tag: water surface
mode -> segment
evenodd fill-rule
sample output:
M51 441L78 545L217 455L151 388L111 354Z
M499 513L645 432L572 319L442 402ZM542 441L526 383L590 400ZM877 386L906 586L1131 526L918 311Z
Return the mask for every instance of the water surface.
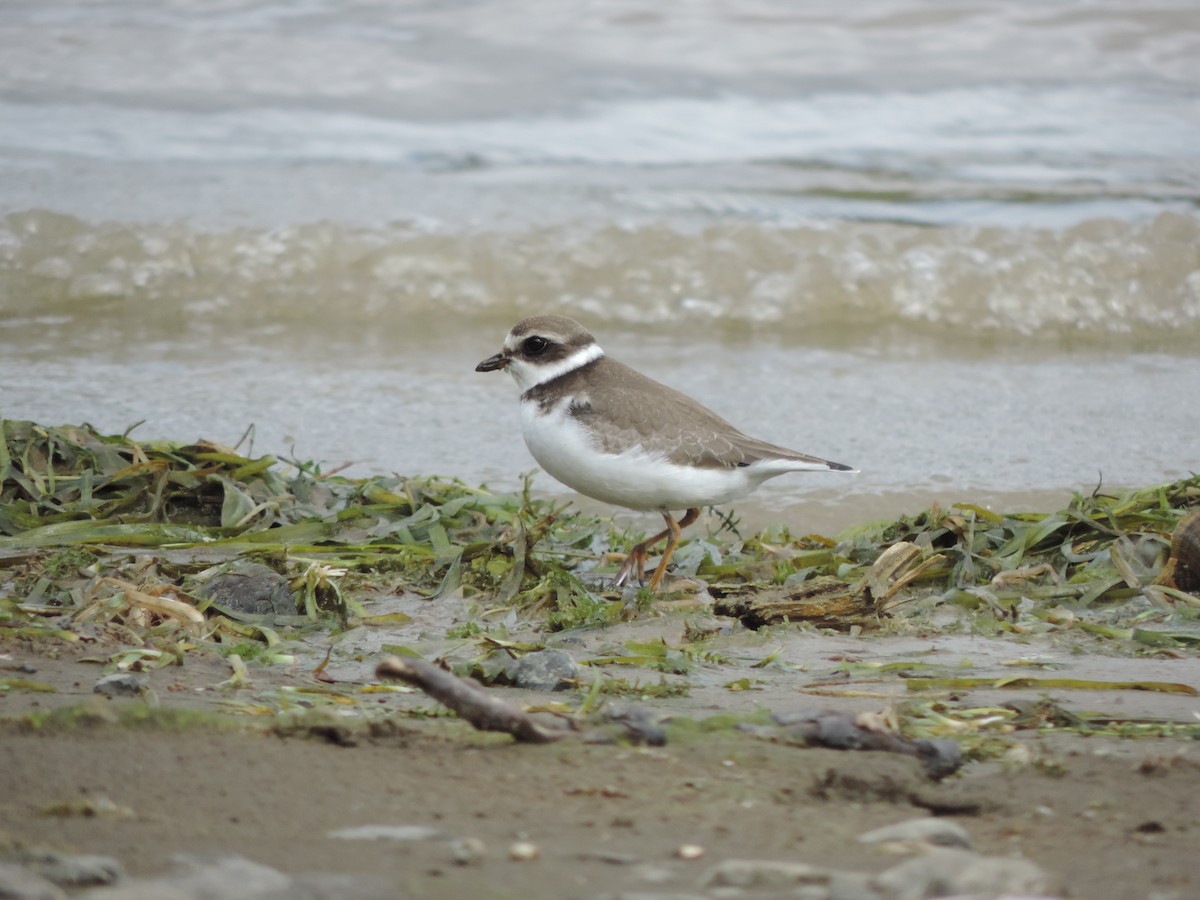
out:
M472 372L519 316L552 310L587 321L611 354L695 395L752 433L860 467L862 475L778 478L738 509L818 531L954 499L1050 507L1075 490L1148 483L1200 469L1200 283L1200 10L1193 4L981 2L956 6L908 0L857 3L611 4L587 9L519 0L428 5L243 0L105 3L9 2L0 37L0 414L49 422L89 421L106 431L235 442L253 424L254 449L373 471L447 473L509 489L532 464L519 439L513 385Z

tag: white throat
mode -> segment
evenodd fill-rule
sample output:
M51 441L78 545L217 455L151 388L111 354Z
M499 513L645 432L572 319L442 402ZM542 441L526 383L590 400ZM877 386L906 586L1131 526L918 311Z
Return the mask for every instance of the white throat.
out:
M510 359L507 368L522 393L534 387L553 380L604 356L603 350L598 344L593 342L563 359L550 363L539 363L527 361L515 356Z

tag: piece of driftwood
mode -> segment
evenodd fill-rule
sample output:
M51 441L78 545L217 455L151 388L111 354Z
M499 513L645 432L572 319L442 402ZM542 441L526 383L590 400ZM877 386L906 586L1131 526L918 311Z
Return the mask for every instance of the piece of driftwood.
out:
M1172 535L1172 542L1170 555L1166 565L1156 582L1178 590L1200 596L1200 509L1196 509L1184 516L1179 522Z
M413 685L450 709L477 729L509 733L521 742L542 743L557 741L569 732L548 729L521 710L490 695L483 687L473 680L460 678L426 661L413 658L390 656L383 659L376 668L376 676L383 678L397 678Z
M879 618L905 599L902 590L917 582L931 577L945 562L945 558L910 542L898 542L885 549L857 582L850 584L834 576L818 576L792 588L764 589L745 594L728 595L720 599L714 607L716 613L738 617L747 627L754 628L787 622L804 622L840 630L849 630L852 626L871 627L878 624Z
M947 739L909 739L882 725L875 714L850 714L827 710L812 710L790 715L775 716L776 721L787 729L790 737L806 745L827 747L831 749L893 752L913 756L920 760L930 778L941 779L956 771L963 763L961 750L954 741Z
M773 590L769 589L722 597L714 605L714 613L739 618L749 629L786 622L806 622L820 626L844 630L853 625L874 625L877 621L873 605L844 581L832 576L818 576L794 588Z

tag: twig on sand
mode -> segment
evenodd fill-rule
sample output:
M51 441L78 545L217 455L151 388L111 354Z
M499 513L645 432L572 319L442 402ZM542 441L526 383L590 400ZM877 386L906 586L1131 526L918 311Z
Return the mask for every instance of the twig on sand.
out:
M376 676L383 678L398 678L415 686L450 709L477 729L510 733L519 741L534 743L554 742L568 733L547 729L521 710L492 696L478 683L469 679L460 678L426 661L413 658L390 656L383 659L376 668Z
M963 764L962 751L952 739L911 739L897 733L898 725L890 715L862 712L855 715L827 710L805 710L798 713L773 716L777 723L787 728L793 737L810 746L821 746L835 749L895 752L913 756L920 760L929 776L939 780L958 770Z

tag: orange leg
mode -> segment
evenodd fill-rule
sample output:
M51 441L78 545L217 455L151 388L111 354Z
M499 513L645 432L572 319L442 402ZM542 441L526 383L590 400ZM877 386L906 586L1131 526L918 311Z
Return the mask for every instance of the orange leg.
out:
M648 549L664 538L669 538L661 560L652 577L649 585L652 591L656 590L660 583L679 540L682 529L695 522L699 515L699 508L689 508L677 524L667 511L662 513L667 528L634 546L620 568L612 583L614 587L621 586L635 569L639 583L644 581L644 567Z

